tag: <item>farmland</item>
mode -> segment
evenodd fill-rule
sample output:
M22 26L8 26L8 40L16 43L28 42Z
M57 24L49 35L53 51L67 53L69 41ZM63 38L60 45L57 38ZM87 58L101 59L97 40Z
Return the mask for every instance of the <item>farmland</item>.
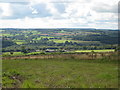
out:
M116 30L107 30L87 29L73 28L67 29L67 28L45 29L20 29L14 28L4 29L4 28L0 30L3 33L0 36L2 40L2 56L2 70L2 82L3 88L118 88L118 55L119 51L118 42L117 37L118 39L118 31Z
M116 30L94 30L84 29L86 30L78 29L67 29L62 28L58 29L11 29L9 30L5 29L1 29L3 40L2 52L8 52L12 51L16 52L20 52L22 47L24 46L28 52L35 52L36 50L40 50L44 51L48 49L50 49L60 51L66 50L67 51L84 50L95 50L112 49L116 49L117 47L118 39L117 41L118 35L118 31Z
M98 52L114 52L116 50L112 49L105 49L103 50L77 50L74 52L93 52L91 51Z

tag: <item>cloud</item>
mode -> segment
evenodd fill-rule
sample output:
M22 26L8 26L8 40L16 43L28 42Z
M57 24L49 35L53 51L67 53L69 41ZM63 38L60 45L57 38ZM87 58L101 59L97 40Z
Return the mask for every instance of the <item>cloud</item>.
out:
M8 3L0 3L0 8L1 6L0 10L0 14L1 12L0 17L0 18L5 17L7 17L11 15L12 13L11 9L10 8L10 4Z
M46 8L46 4L42 3L38 4L32 5L27 4L29 5L19 4L9 4L9 6L7 5L4 5L2 10L4 11L2 17L0 18L5 19L21 19L27 17L35 18L40 17L44 17L51 16L51 15L50 11ZM9 15L4 15L4 12L9 13L11 10L11 14ZM7 10L5 9L6 7L7 6Z
M10 9L12 12L13 13L9 16L5 16L5 18L3 15L3 19L12 19L25 18L27 16L32 14L32 10L30 9L28 5L14 4L10 4Z
M103 13L117 13L118 11L118 5L117 4L113 5L110 5L102 3L98 3L94 6L93 7L92 9L96 11L96 12Z
M64 13L65 11L65 5L61 3L57 3L55 4L54 5L56 9L57 9L59 13Z
M24 3L29 3L30 0L0 0L0 3L15 3L19 4Z
M78 27L105 28L117 28L117 6L118 0L77 0L36 0L1 0L0 7L0 15L1 19L0 20L2 23L1 25L0 23L0 27L22 27L41 28L39 27L45 28L49 28L58 27L56 28L63 27Z
M3 9L1 7L0 10L0 16L3 12Z
M47 9L46 4L42 3L38 4L36 4L32 6L31 7L33 11L34 12L35 10L36 13L31 13L33 14L29 16L34 17L44 17L51 16L51 14L49 10Z

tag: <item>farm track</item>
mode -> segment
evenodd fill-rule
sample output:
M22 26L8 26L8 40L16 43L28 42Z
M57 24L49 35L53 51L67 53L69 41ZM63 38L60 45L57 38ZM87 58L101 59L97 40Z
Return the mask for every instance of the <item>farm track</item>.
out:
M9 59L10 60L14 59L12 60L17 59L52 59L53 58L58 59L62 59L64 56L64 59L69 59L70 58L77 59L81 59L85 60L88 59L86 60L91 59L99 59L103 57L111 57L112 52L111 54L110 52L108 53L97 53L92 55L91 53L81 54L61 54L57 55L59 54L55 55L57 54L49 55L36 55L22 56L16 56L2 57L3 60Z

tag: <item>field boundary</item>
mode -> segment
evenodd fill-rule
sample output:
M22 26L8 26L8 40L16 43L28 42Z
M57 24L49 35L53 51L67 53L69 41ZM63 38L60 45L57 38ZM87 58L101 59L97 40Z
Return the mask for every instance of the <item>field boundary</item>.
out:
M101 53L99 52L100 53L96 52L98 53L94 52L96 53L86 52L82 53L84 52L80 53L70 54L56 54L44 55L40 54L42 55L33 55L19 56L10 56L2 57L3 60L10 59L8 60L17 59L48 59L53 58L60 59L64 58L65 59L70 59L70 58L75 59L79 59L82 60L80 59L84 60L91 59L89 60L94 59L100 59L104 57L105 57L111 58L111 54L112 56L113 52L108 52L104 53L106 52Z

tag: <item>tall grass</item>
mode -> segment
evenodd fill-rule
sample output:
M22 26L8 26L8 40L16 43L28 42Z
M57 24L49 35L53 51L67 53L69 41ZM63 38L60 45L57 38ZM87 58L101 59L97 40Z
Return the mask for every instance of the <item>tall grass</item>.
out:
M70 55L68 55L68 57L61 55L59 55L59 58L50 58L38 59L40 58L34 59L28 59L30 58L25 59L7 60L3 60L3 84L4 82L3 87L7 87L8 88L12 87L17 88L117 88L118 86L118 68L117 63L114 63L116 55L118 54L115 54L110 58L105 57L101 59L91 59L85 60L79 59L74 55L70 57Z

